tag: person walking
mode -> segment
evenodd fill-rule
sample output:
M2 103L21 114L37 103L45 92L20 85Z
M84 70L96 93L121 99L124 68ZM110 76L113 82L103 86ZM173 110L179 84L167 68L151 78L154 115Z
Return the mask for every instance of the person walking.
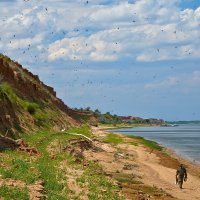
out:
M182 189L183 181L187 181L187 172L184 166L183 165L182 163L177 170L176 173L176 184L178 184L180 189Z

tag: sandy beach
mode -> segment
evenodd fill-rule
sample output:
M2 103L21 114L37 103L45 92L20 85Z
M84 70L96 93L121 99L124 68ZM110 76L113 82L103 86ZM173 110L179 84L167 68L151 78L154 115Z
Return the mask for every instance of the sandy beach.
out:
M98 139L94 144L104 150L101 152L96 152L86 151L85 154L86 157L92 160L97 160L102 165L105 172L112 178L116 180L122 179L126 177L134 177L134 181L140 183L141 181L142 185L138 184L142 191L136 189L136 185L131 183L130 179L121 183L123 196L124 194L127 199L161 199L168 200L172 199L187 200L200 200L200 166L197 164L183 158L177 155L170 150L159 151L153 150L149 148L142 145L132 145L133 139L123 135L117 135L123 139L124 143L113 145L109 143L104 143L98 142L104 139L107 134L105 130L97 128L93 128L93 133ZM175 182L175 178L176 170L180 163L182 163L186 166L188 173L188 180L184 182L183 189L179 189ZM144 187L150 187L156 189L153 193L145 190Z

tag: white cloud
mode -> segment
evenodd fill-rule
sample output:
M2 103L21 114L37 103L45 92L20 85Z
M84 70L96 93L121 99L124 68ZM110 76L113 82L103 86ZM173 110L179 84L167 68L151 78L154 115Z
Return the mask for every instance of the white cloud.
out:
M196 37L197 41L199 44L199 39L200 31L197 27L196 21L199 13L199 9L193 11L193 17L189 22L194 25L192 30L191 28L192 24L188 30L187 28L188 22L185 21L185 18L189 18L191 14L188 10L183 11L179 11L174 1L170 3L166 3L166 1L159 1L158 5L154 6L154 10L150 9L156 2L152 0L147 3L144 1L137 1L136 4L132 4L122 3L118 5L114 5L110 7L106 6L101 6L89 15L90 20L94 23L106 24L106 30L95 32L84 39L93 47L83 57L87 59L108 60L116 60L127 55L132 55L132 57L139 61L153 61L175 59L182 59L190 57L199 58L199 47L191 45ZM159 54L155 51L158 49L163 52ZM77 36L74 40L79 40L79 36ZM114 46L112 45L114 42L119 44ZM190 45L190 49L185 49L185 48ZM133 20L136 23L129 23ZM118 52L114 56L113 52ZM81 48L84 48L84 43ZM115 50L117 46L118 51ZM183 30L182 25L185 29ZM81 59L82 55L80 55Z
M145 62L154 61L170 60L174 60L189 59L199 58L200 54L200 46L186 45L179 46L175 45L173 46L169 46L158 48L155 47L155 48L148 49L143 52L136 57L136 60Z
M199 88L200 80L200 71L194 71L191 73L187 74L183 73L177 76L169 77L161 81L154 82L148 83L144 85L144 88L148 90L151 89L170 90L175 90L186 94L186 93L188 94L194 90L195 90Z
M121 50L120 45L113 41L106 41L106 37L110 38L109 37L109 33L113 31L108 30L110 31L105 31L94 34L90 36L86 37L79 36L79 37L66 38L55 42L49 46L49 57L47 57L51 60L55 60L59 58L77 60L82 60L82 59L98 61L110 61L117 60L117 58L116 54Z
M175 77L168 77L167 79L160 82L153 83L149 83L144 86L145 89L165 89L170 88L177 85L179 83L180 79L181 78Z
M41 45L46 57L49 61L53 61L61 59L68 60L78 60L107 61L113 61L130 58L142 62L166 60L175 60L196 58L200 58L200 7L195 10L190 9L186 9L182 11L177 6L178 0L173 0L169 1L163 0L138 0L131 4L126 1L112 1L112 4L107 1L100 1L87 5L81 1L58 2L50 1L46 4L40 3L35 4L32 2L25 4L20 3L21 9L19 13L9 4L8 10L13 11L13 15L3 16L6 20L0 22L2 39L0 43L1 50L17 51L18 48L24 48L31 43L34 47L34 54L40 54L42 49L37 47ZM15 33L15 38L12 37Z
M91 13L90 18L90 20L94 21L95 23L100 22L106 23L115 22L126 21L129 19L127 18L132 18L133 12L134 12L132 4L122 3L121 4L112 6L102 6L97 9Z
M11 42L7 44L7 47L12 50L13 49L15 49L22 48L20 49L27 48L33 45L40 44L44 38L44 34L39 34L37 35L36 35L32 38L15 39L14 39L10 41Z
M194 71L192 75L191 82L194 84L200 84L200 71Z

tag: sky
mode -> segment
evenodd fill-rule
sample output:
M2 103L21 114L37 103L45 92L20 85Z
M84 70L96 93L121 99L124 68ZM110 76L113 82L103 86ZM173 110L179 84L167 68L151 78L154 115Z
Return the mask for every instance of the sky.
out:
M36 75L46 84L54 87L58 97L62 99L70 108L85 108L98 109L103 113L108 112L119 115L132 116L137 116L145 118L160 118L166 120L200 120L200 0L87 0L0 0L0 52L10 57L20 63L26 68Z

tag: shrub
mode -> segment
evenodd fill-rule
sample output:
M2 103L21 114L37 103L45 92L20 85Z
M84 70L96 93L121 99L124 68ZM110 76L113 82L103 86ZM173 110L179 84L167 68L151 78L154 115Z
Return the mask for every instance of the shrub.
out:
M34 103L28 103L27 107L27 111L32 115L34 115L36 111L38 108L38 104Z

